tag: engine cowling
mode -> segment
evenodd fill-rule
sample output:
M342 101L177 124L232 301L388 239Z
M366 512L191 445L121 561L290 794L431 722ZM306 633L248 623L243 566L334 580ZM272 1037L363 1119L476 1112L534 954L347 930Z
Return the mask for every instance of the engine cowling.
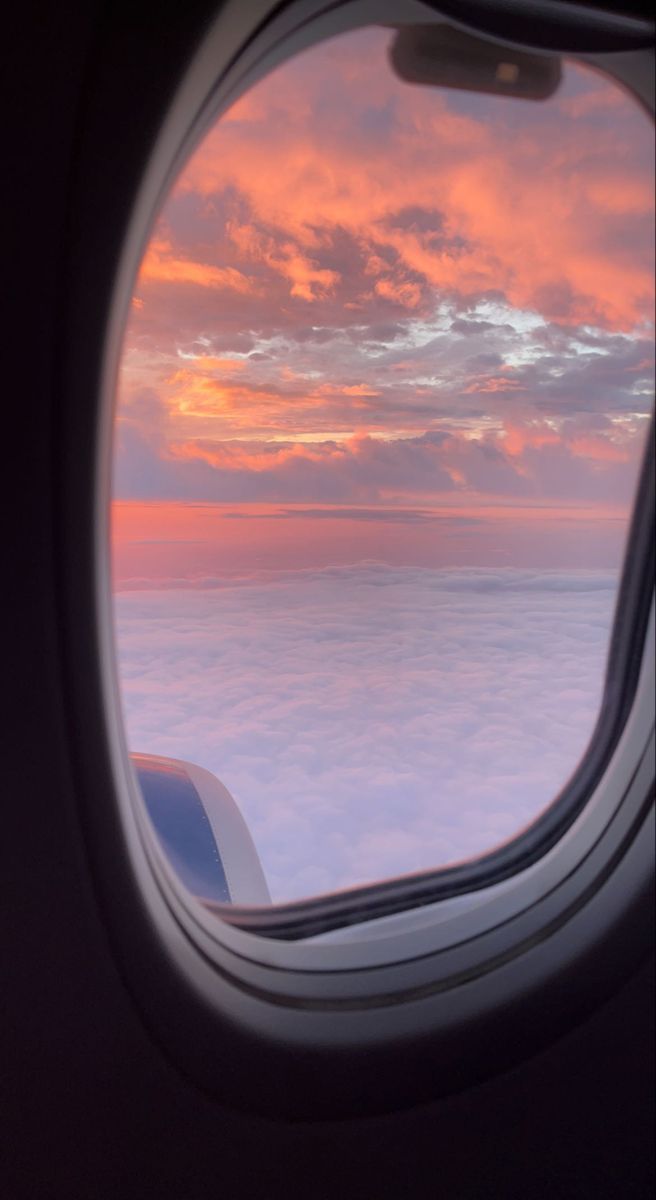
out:
M240 905L266 905L272 903L259 856L243 816L228 789L211 772L184 760L132 753L131 760L147 811L161 845L184 886L201 899Z

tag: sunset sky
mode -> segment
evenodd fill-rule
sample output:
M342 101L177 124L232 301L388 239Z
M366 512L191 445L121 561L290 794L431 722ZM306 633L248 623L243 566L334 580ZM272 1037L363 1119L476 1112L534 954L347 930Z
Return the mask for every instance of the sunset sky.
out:
M309 611L319 638L356 616L339 608L373 580L406 589L376 651L400 628L413 629L439 578L469 588L477 570L497 588L500 570L514 570L534 596L537 570L579 623L580 570L606 591L592 666L571 660L571 680L558 676L561 691L591 671L583 724L589 734L598 702L613 593L653 395L653 152L651 124L619 89L591 71L568 65L558 94L541 104L412 87L397 80L386 62L390 31L372 29L335 38L285 64L246 94L210 131L181 174L157 221L139 273L123 353L116 426L113 538L115 582L130 629L124 656L129 731L143 751L200 755L227 783L225 728L217 718L204 737L173 746L176 716L157 709L163 695L189 696L188 658L150 681L137 646L155 612L181 647L192 620L173 596L185 590L215 650L223 633L208 631L207 595L230 582L249 580L251 635L262 654L272 644L265 618L297 572L282 609L308 595L294 628L303 632L306 660ZM539 802L526 803L487 837L498 840L544 805L574 766L588 735L544 775ZM343 886L355 869L324 866L295 888ZM244 780L240 802L269 828L277 808L259 809ZM285 660L292 675L300 644L286 624ZM537 644L533 625L525 634L548 675L548 642ZM422 598L413 617L406 584L412 577ZM422 791L422 833L414 845L426 844L427 801ZM362 637L345 673L362 668ZM350 569L343 589L324 573ZM385 854L363 874L391 870ZM316 579L328 586L320 616ZM408 856L398 869L430 864ZM442 853L475 853L465 842ZM554 608L549 637L563 624ZM264 686L255 672L249 697ZM489 629L490 604L477 625Z

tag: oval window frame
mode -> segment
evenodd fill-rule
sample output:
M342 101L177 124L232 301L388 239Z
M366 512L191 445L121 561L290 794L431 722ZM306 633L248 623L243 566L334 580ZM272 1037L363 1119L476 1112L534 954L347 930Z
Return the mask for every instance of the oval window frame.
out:
M581 963L588 962L596 999L634 958L650 944L643 903L654 873L647 817L653 770L653 735L648 698L654 679L648 653L635 656L636 689L630 712L604 772L612 795L587 803L553 845L534 862L478 895L483 901L462 912L454 895L419 906L406 891L405 905L393 912L360 912L352 937L326 936L329 925L304 927L298 940L280 940L280 931L249 926L242 914L212 914L185 895L155 847L142 817L139 793L129 766L119 707L105 538L114 386L126 312L138 263L161 195L188 153L191 98L202 80L216 75L216 45L232 65L222 80L231 97L252 84L259 65L260 39L271 39L285 58L310 36L305 21L291 33L299 8L330 26L339 5L317 18L320 5L299 3L286 9L255 36L255 13L247 37L236 4L228 5L208 34L167 116L137 199L112 293L111 314L101 365L99 458L95 469L94 537L90 555L96 604L88 619L100 669L97 681L105 728L96 730L97 760L107 764L118 817L111 840L126 853L135 886L119 904L112 895L108 848L98 844L105 823L93 810L89 752L81 772L85 834L109 925L135 994L164 1041L214 1091L227 1032L238 1030L243 1064L260 1048L268 1067L267 1085L255 1098L253 1084L237 1085L232 1101L264 1109L280 1100L271 1064L289 1066L299 1050L327 1073L309 1107L314 1114L350 1109L340 1089L357 1052L363 1072L356 1102L372 1111L387 1104L380 1071L391 1081L402 1049L412 1040L415 1059L429 1047L430 1077L413 1083L410 1101L443 1090L501 1067L535 1043L534 1004L570 979L573 1003L544 1023L543 1036L551 1036L592 1000L590 985L581 986ZM169 1000L181 996L203 1025L205 1056L184 1043ZM166 997L155 1002L143 968L153 961L168 978ZM124 924L128 910L149 946L141 962ZM612 56L625 85L638 66L637 51ZM307 1104L297 1080L285 1102L290 1114ZM79 656L71 674L74 707L85 689L76 685L76 675L90 664ZM610 971L595 952L608 937L615 948ZM381 6L350 3L360 16L375 10L380 24ZM488 1037L503 1015L504 1034L493 1048ZM71 475L66 491L75 504L82 494ZM608 56L588 55L585 59L608 71ZM508 893L524 888L520 904L508 909ZM262 18L274 7L262 2L257 11ZM497 916L490 925L490 901L497 903ZM507 1044L511 1014L514 1050ZM537 881L536 866L552 874ZM439 1083L433 1078L436 1061L442 1067ZM564 872L562 854L574 855ZM207 118L208 102L195 110ZM634 928L630 954L626 930ZM653 645L653 615L647 642Z

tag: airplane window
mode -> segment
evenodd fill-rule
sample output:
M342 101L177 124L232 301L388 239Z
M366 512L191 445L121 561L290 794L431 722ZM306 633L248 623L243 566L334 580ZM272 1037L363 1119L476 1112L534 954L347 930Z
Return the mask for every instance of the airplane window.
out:
M632 98L596 70L569 62L545 99L523 98L408 82L390 60L391 30L368 27L323 41L275 69L220 116L185 164L160 210L139 270L124 340L116 409L112 515L114 606L125 729L147 810L184 883L203 897L244 904L279 903L475 859L514 839L550 808L587 752L601 708L612 621L653 394L653 152L651 124Z

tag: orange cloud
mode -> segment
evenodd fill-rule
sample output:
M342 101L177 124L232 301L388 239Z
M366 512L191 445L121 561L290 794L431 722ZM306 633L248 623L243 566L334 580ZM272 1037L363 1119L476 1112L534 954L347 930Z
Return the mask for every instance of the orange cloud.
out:
M189 372L205 375L209 372L231 373L242 372L247 368L244 360L226 357L219 357L206 354L185 355L191 366L186 371L179 372L171 377L171 382L185 381L189 376Z
M643 411L651 365L644 353L653 292L648 221L652 211L649 124L619 89L578 68L566 68L566 86L576 93L533 107L406 86L393 76L385 59L389 33L377 29L333 41L290 62L255 87L216 126L186 165L142 263L125 347L121 433L132 455L129 495L147 478L167 496L169 468L184 494L227 495L222 476L257 475L258 495L306 495L391 498L437 494L559 495L563 477L572 494L602 496L605 481L623 496L636 445L612 424L613 413ZM581 484L588 463L595 478ZM567 406L579 416L568 427Z
M318 395L340 395L352 397L375 397L380 395L380 391L370 385L364 383L353 385L345 385L335 384L327 382L320 385L317 389Z
M312 253L328 230L344 228L370 248L365 274L384 274L375 284L376 292L412 309L419 305L420 288L403 277L407 269L422 273L432 287L468 294L491 288L504 290L511 304L531 308L542 289L552 289L565 282L573 295L567 312L548 312L553 319L629 328L645 314L645 298L653 294L652 272L644 256L609 246L606 219L628 214L648 216L653 211L650 163L630 167L625 136L627 111L632 111L632 137L649 145L647 121L617 86L600 82L589 93L547 105L517 131L506 131L489 105L475 116L460 113L449 94L402 85L380 62L388 35L368 33L371 54L358 54L356 38L342 39L332 52L310 51L294 65L282 67L256 86L228 120L221 120L185 168L177 192L211 196L230 186L245 197L257 221L284 231L284 237L265 236L248 223L232 223L230 237L246 258L259 259L289 279L292 296L312 302L334 290L340 272L318 264ZM441 231L448 235L439 244L421 231L395 226L394 216L412 207L440 211ZM382 135L357 136L359 112L388 112L395 113ZM400 260L392 275L377 246L393 247ZM333 97L336 75L348 94L348 111ZM334 101L331 122L320 106L329 83ZM588 119L603 110L613 114L603 125L592 125ZM460 239L458 253L449 250L449 239ZM568 68L577 80L584 69Z
M227 229L232 241L247 259L264 263L287 279L291 284L290 294L311 302L331 292L339 279L339 275L336 271L318 267L317 263L301 252L298 246L291 241L277 242L274 238L260 234L253 226L230 223Z
M344 457L345 450L344 446L327 443L320 443L316 445L296 443L289 445L266 444L258 449L252 445L235 442L216 443L199 440L170 444L168 451L172 458L189 461L200 460L221 471L246 471L254 473L283 468L291 462L321 463Z
M527 446L538 447L549 445L556 445L560 443L561 437L558 431L545 423L519 426L506 421L503 433L503 447L506 452L514 457L520 456Z
M418 307L422 298L421 288L416 283L402 282L396 282L390 279L381 279L376 282L375 291L379 295L396 301L406 308L413 309Z
M151 242L140 266L139 281L164 281L170 283L190 283L206 288L229 289L244 293L251 293L255 290L253 283L240 271L232 267L219 267L177 256L173 250L170 242L156 240Z
M506 375L501 375L497 376L491 376L479 381L475 380L464 389L465 394L480 394L500 392L504 393L508 391L525 391L526 389L518 380Z
M568 439L567 444L572 453L578 457L599 462L627 463L631 461L632 457L631 449L636 449L626 444L622 445L608 438L586 434Z

